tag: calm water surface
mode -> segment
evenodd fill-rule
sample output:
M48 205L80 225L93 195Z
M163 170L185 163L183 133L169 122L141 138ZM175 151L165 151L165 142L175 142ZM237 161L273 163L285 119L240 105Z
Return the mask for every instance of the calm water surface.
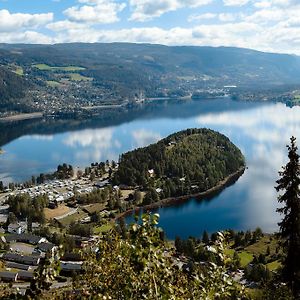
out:
M285 164L287 155L285 146L289 141L290 135L295 135L300 142L300 107L289 108L282 104L242 103L232 101L228 99L204 100L203 101L171 104L163 103L145 111L141 110L140 114L128 117L127 121L116 122L112 120L108 126L94 124L90 127L81 128L80 123L76 128L72 127L72 132L67 126L58 133L51 134L51 130L47 130L47 134L40 134L43 123L37 123L36 127L31 127L31 134L27 135L22 132L19 137L1 146L6 153L0 156L0 179L6 182L27 179L33 174L37 174L54 170L57 165L63 162L82 167L88 165L92 162L115 159L123 152L152 143L174 132L191 127L205 127L214 129L228 136L242 151L246 158L248 169L237 182L212 199L207 199L203 201L191 200L181 205L159 209L160 219L160 224L165 230L168 237L173 238L177 235L184 238L191 235L200 236L205 228L210 232L230 228L239 230L253 229L258 226L268 233L277 230L277 223L280 218L276 212L276 193L274 188L280 167Z

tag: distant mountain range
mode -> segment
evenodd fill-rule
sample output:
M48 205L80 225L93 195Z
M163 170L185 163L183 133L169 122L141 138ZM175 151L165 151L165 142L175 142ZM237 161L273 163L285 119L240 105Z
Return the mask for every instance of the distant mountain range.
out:
M122 95L131 96L131 92L141 91L148 97L164 96L165 91L176 91L175 95L184 95L197 89L216 87L222 87L226 85L236 85L240 87L258 87L287 84L300 84L300 57L293 55L266 53L247 49L224 47L208 47L178 46L170 47L161 45L121 43L101 44L92 44L74 43L72 44L40 45L22 44L0 44L0 90L1 102L8 99L21 97L23 92L31 85L40 84L36 77L42 74L46 80L54 80L48 75L43 75L43 71L32 67L36 64L46 64L51 67L60 66L77 66L85 68L77 71L83 76L94 79L93 85L116 91ZM13 73L21 66L26 76L21 77Z

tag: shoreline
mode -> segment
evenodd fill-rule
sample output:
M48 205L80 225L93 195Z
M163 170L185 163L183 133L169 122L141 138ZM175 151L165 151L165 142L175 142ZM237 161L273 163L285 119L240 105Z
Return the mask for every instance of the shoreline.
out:
M0 118L0 122L4 122L19 121L30 119L35 119L44 117L42 112L35 112L33 113L23 113L10 116Z
M116 221L121 218L123 218L129 215L138 213L142 210L144 211L148 211L159 208L171 206L177 204L183 203L187 201L192 198L194 198L198 200L202 200L204 198L211 197L218 193L238 180L242 176L246 169L246 166L243 166L235 172L226 177L215 186L203 192L186 195L175 197L166 198L162 199L157 202L151 204L138 207L128 210L116 216L114 220Z

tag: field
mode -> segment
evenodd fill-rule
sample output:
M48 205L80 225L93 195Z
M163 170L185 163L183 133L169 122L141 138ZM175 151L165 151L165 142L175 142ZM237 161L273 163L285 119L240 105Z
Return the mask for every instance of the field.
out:
M245 251L238 251L238 256L240 257L241 263L241 267L243 268L247 266L253 259L253 255L252 254ZM234 251L233 249L226 249L225 252L228 256L233 257Z
M93 228L95 236L96 235L97 235L101 233L107 232L113 227L112 224L108 223L109 224L103 224L105 225L95 227Z
M13 72L18 75L23 76L24 74L23 68L18 66L17 66L15 70Z
M77 66L63 66L65 67L59 66L52 67L46 64L34 64L33 67L35 67L39 69L39 70L46 71L60 71L71 72L85 70L85 68Z
M262 254L266 255L266 258L271 260L272 259L272 255L276 254L276 248L278 247L278 243L276 239L273 237L269 235L264 235L260 240L255 243L248 246L243 249L237 250L239 256L241 260L241 267L243 268L247 266L253 260L254 256L258 256ZM279 268L281 265L279 261L275 260L268 263L266 265L269 269L269 270L273 271ZM228 255L232 257L234 253L234 249L226 249L225 252ZM268 256L267 253L269 247L270 253Z
M75 213L59 220L59 223L64 226L69 226L72 222L76 222L81 220L88 216L88 214L79 209L77 209L79 210Z
M69 73L68 76L69 76L71 81L92 81L93 79L94 78L83 76L77 73Z
M62 85L59 83L60 82L50 80L45 82L47 83L47 85L51 87L58 87Z
M265 254L267 251L268 245L270 249L270 253L273 254L276 252L277 244L277 240L268 235L266 235L263 237L257 242L245 248L245 250L255 255L258 255L262 253Z
M62 216L62 215L66 214L72 210L68 207L64 205L59 205L57 208L53 209L46 208L44 209L45 217L48 220L52 219L56 217Z

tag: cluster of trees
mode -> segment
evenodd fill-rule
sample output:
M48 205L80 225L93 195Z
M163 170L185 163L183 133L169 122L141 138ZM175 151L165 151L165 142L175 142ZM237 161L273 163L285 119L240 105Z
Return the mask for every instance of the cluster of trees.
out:
M217 264L203 266L199 264L189 265L185 268L180 268L175 264L171 256L165 253L171 250L163 238L162 230L157 227L157 215L143 215L141 224L132 224L126 231L126 235L121 235L116 228L106 236L96 246L100 249L95 253L93 246L85 251L86 260L84 266L85 273L74 279L73 288L77 290L76 294L60 291L56 295L78 299L86 295L90 298L121 299L211 299L216 295L222 295L220 299L247 299L243 288L226 275L228 268L228 263L223 252L224 236L220 235L216 244L212 247L218 257Z
M73 177L74 175L74 171L72 166L65 163L61 165L58 165L57 170L54 174L55 178L60 179L68 179Z
M72 235L76 235L80 236L87 237L91 236L93 232L93 228L91 224L82 224L73 222L72 224L71 222L68 232Z
M179 237L175 237L175 244L176 252L184 255L192 259L196 262L208 262L217 263L219 257L214 253L208 250L208 246L214 245L218 239L218 233L213 233L210 238L208 234L205 230L201 239L197 239L193 237L189 237L187 240L183 240ZM236 251L235 251L231 258L231 263L229 269L232 270L236 270L240 267L241 261ZM230 231L227 231L224 235L226 238L226 242L228 243L232 241L232 235Z
M94 179L96 177L103 176L106 172L106 168L109 168L109 163L108 160L105 164L105 162L99 162L101 163L95 162L97 163L92 163L90 167L86 167L84 173L85 176L90 176L90 179Z
M67 234L65 234L58 232L51 232L48 226L43 226L32 232L36 235L44 237L50 242L56 245L58 245L62 246L63 250L66 252L71 252L75 249L76 245L74 237L71 236Z
M1 101L0 112L11 111L17 111L30 112L30 107L27 103L19 99L24 97L26 89L30 86L24 79L17 75L1 67L0 70L0 97Z
M261 282L261 283L270 281L272 278L272 273L267 266L266 266L262 263L254 263L250 265L248 265L245 269L245 278L251 281L257 282Z
M261 228L257 227L255 231L251 232L252 231L248 230L245 232L241 231L237 232L235 232L231 230L231 236L234 242L234 246L237 247L241 246L244 247L248 245L252 244L258 241L263 235Z
M120 158L119 167L113 176L112 182L115 184L126 184L130 186L142 186L143 188L156 187L162 188L164 197L181 195L189 193L193 187L195 191L204 191L214 186L220 181L240 168L244 165L244 159L242 154L238 148L231 143L227 137L214 131L207 129L189 129L171 135L155 144L123 154ZM154 174L149 173L149 170L153 170Z
M44 208L48 206L49 202L48 196L42 195L32 198L27 194L19 194L15 196L9 196L8 201L9 207L9 211L13 213L18 219L28 219L34 222L44 223L45 221Z
M77 194L75 189L75 196L77 203L82 204L103 203L110 202L114 203L120 198L120 194L119 191L117 191L113 190L111 186L107 186L102 189L93 189L90 193L82 194Z

